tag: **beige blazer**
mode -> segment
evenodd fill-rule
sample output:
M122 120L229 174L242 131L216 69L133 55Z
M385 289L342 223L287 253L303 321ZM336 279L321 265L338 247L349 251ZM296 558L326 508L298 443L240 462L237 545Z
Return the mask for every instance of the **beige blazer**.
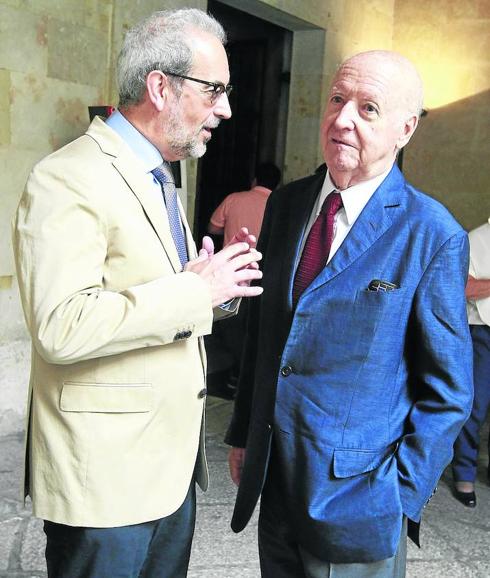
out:
M201 336L210 332L213 316L210 291L200 277L192 273L178 273L180 264L161 202L146 189L141 163L116 133L97 117L83 136L39 162L30 175L14 221L14 249L23 308L33 343L30 387L26 481L36 517L70 525L106 527L134 524L169 515L180 506L186 495L197 458L196 477L202 488L208 487L202 434L206 360ZM197 253L191 234L182 211L191 259Z

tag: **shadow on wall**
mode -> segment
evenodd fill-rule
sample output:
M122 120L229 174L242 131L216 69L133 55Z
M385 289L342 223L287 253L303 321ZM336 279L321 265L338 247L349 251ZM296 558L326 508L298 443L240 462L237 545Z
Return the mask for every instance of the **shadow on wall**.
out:
M470 230L484 223L490 216L490 172L487 161L490 157L490 89L472 96L435 109L429 109L427 116L422 119L412 140L407 146L404 157L404 171L410 182L440 200L455 216L466 229Z

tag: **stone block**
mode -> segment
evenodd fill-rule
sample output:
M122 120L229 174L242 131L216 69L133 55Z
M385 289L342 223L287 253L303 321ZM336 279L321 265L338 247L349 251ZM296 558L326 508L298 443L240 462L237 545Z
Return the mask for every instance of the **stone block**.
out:
M201 572L200 576L213 576L214 569L221 571L225 568L233 568L238 569L244 567L258 566L257 537L257 521L258 517L256 513L245 530L236 535L229 526L233 509L231 505L214 504L207 506L202 506L197 510L196 528L191 556L191 568L199 568Z
M24 341L13 341L0 345L0 383L2 383L2 402L0 430L0 435L10 434L23 428L25 420L25 416L29 381L30 361L30 341L26 340ZM21 312L19 311L19 319L22 319Z
M45 21L41 15L31 13L23 8L17 8L0 3L0 69L6 69L24 72L31 72L36 71L39 75L47 70L47 52L45 32Z
M57 19L49 19L47 26L48 46L48 77L61 80L101 88L105 86L107 75L108 52L110 49L108 31L102 32L75 24L67 23Z
M21 568L25 571L34 571L39 572L46 571L45 554L44 556L46 541L43 529L43 521L32 517L29 521L23 540L20 559L21 563Z
M19 517L14 517L16 518L0 521L0 571L8 570L12 547L13 547L16 533L19 529L21 520Z
M33 164L42 155L38 152L10 147L0 147L0 173L2 176L0 183L0 276L6 276L13 275L14 271L14 267L11 243L11 220L18 203L19 199L28 175Z
M4 69L0 69L0 146L4 146L10 144L10 72Z
M22 495L23 464L24 446L24 432L20 431L14 434L11 433L7 435L0 431L0 454L2 466L0 470L0 517L3 519L13 513L18 514L22 513L24 509ZM2 410L0 419L3 422L5 411ZM2 541L0 538L0 546Z
M26 75L12 72L11 79L11 116L17 120L12 127L11 141L13 146L24 149L40 151L42 156L57 149L85 132L89 124L88 106L102 103L103 90L93 86L83 85L60 80L47 78L31 73ZM32 118L36 119L35 130L33 130Z
M44 16L53 18L74 24L85 26L104 32L108 31L110 27L110 21L114 0L22 0L23 5L30 11Z

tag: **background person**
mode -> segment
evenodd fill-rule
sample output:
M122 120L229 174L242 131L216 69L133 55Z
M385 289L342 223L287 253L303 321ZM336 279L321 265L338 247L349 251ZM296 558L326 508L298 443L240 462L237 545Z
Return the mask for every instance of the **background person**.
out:
M205 354L201 337L210 332L213 316L227 313L218 306L237 297L256 295L262 291L246 285L261 274L254 266L260 256L244 242L238 242L216 254L208 237L198 257L186 218L179 203L168 162L203 155L213 130L230 115L228 61L223 45L226 37L220 24L197 9L155 13L127 33L118 62L120 109L105 122L96 117L86 134L44 159L32 170L14 222L14 249L24 314L33 341L25 486L32 499L34 515L45 520L47 566L49 578L152 577L186 577L195 517L195 479L205 490L208 481L202 433L205 390ZM244 229L234 241L254 242Z
M456 498L467 507L476 507L475 485L480 438L480 430L486 420L490 406L490 219L489 222L477 228L469 233L470 249L470 273L466 288L468 318L473 346L474 401L472 411L454 445L454 456L452 467ZM490 483L490 464L487 464L487 478ZM488 445L490 454L490 435Z
M272 190L276 188L281 178L281 171L272 163L263 163L258 165L250 190L232 193L225 198L212 214L208 227L208 233L216 235L224 235L224 245L226 246L241 227L247 227L249 232L257 238L260 233L266 202Z
M422 83L413 65L401 55L386 51L372 51L355 55L342 64L333 80L321 128L321 141L328 173L318 173L274 191L269 198L259 244L264 256L263 296L251 304L243 364L233 417L227 434L232 478L239 486L231 527L237 532L245 527L261 494L258 534L262 576L278 578L320 577L396 577L405 576L407 518L413 532L445 466L451 461L453 443L470 411L472 398L471 346L466 317L464 290L468 268L468 242L466 233L443 206L408 184L394 162L415 131L422 106Z

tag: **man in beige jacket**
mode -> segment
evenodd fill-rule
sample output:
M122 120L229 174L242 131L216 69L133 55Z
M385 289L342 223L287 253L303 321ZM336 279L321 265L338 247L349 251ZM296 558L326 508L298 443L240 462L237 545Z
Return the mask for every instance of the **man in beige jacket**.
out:
M14 221L14 251L25 318L33 341L26 462L26 491L32 498L35 515L45 520L47 570L50 578L177 577L186 576L195 517L195 480L205 490L208 480L203 445L203 417L206 372L202 336L210 332L214 315L225 316L236 307L235 298L258 295L262 289L248 285L261 276L256 264L260 256L253 248L254 239L244 230L221 252L214 254L211 240L206 238L198 255L175 191L168 162L204 154L212 129L231 115L228 99L230 88L224 31L216 21L197 9L156 13L127 33L118 63L120 106L106 123L97 117L83 136L42 160L32 171Z

